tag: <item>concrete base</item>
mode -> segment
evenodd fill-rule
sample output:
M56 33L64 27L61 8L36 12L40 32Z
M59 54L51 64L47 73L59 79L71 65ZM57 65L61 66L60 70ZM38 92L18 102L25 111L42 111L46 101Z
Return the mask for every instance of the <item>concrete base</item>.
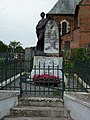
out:
M22 97L24 98L19 98L19 102L18 106L14 107L10 110L10 116L4 118L3 120L73 120L70 117L68 110L67 111L66 107L63 106L63 101L61 99L57 98L45 98L39 97L41 98L36 97L38 98L34 97L28 97L30 98Z
M26 98L23 97L19 99L19 106L33 106L46 107L58 107L63 108L64 107L63 104L63 100L58 98L46 98L32 97L24 97Z
M59 118L59 117L62 118L68 118L68 111L63 107L59 108L61 107L46 107L32 106L19 106L12 108L12 109L10 113L10 117L11 116L15 117L13 116L21 117L46 117Z
M8 91L2 90L4 91L0 91L0 119L5 116L10 114L10 108L11 108L18 105L18 96L19 92L12 91Z
M62 75L63 63L62 65L63 61L63 57L54 57L40 56L34 56L34 58L33 69L31 73L31 77L32 79L34 75L38 74L42 75L40 74L48 74L52 75L57 76L61 79L62 79ZM67 80L65 76L64 77L65 85L67 85Z
M56 118L44 117L15 117L13 118L6 118L3 120L72 120L69 118Z

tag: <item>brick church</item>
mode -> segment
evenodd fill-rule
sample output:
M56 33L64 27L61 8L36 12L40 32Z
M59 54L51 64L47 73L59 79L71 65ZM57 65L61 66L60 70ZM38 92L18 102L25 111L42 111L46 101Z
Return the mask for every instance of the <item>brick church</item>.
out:
M52 16L53 18L57 23L59 27L61 39L60 38L61 49L63 50L72 48L87 47L85 48L90 47L90 0L58 0L57 2L52 9L48 12L46 16L49 17L47 16Z

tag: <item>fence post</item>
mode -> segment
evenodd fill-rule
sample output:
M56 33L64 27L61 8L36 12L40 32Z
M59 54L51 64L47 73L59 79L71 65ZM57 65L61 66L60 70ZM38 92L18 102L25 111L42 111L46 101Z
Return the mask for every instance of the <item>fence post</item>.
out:
M62 63L62 100L63 98L65 89L64 76L64 60Z
M20 59L20 97L22 97L22 61Z

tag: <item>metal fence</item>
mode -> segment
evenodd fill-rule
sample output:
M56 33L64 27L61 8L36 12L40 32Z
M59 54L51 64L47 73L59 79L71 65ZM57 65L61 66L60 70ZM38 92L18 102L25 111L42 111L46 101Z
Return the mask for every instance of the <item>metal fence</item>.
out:
M26 58L25 57L23 53L19 53L7 52L0 52L0 61L9 60L14 60L18 59L18 60Z
M79 62L73 67L74 66L70 66L64 67L64 64L60 69L59 66L55 66L54 64L54 62L52 67L48 66L46 68L44 63L43 67L39 65L37 68L37 66L33 66L33 58L31 61L13 60L8 60L0 61L0 89L7 90L19 90L21 96L23 95L40 96L45 96L58 97L62 97L63 99L64 90L65 88L65 91L86 92L90 91L90 70L90 63L87 64ZM52 71L52 76L50 72L50 71ZM64 85L64 81L68 83L65 83ZM43 76L43 80L42 78ZM45 72L46 71L48 72Z
M25 71L24 75L22 75L22 72L21 72L20 81L20 93L21 97L23 95L27 95L25 94L33 96L52 97L62 97L63 99L64 87L64 72L62 68L59 68L59 66L55 66L53 62L53 65L51 66L46 66L45 63L42 67L39 62L39 66L33 66L33 68L31 67L28 69L27 64L29 63L25 61L24 65L27 65L24 67L27 67L27 69L24 69L28 71ZM22 62L21 65L21 71L23 71L22 70L24 66L22 66Z
M75 63L75 65L79 72L79 75L84 82L88 84L86 85L90 85L90 61L85 62L79 61Z
M11 60L5 59L7 60L1 60L0 63L0 89L9 90L19 90L20 92L20 79L21 75L20 77L21 73L23 75L29 71L29 73L32 69L33 59L31 59L31 60L26 62L23 60L13 60L15 59Z
M6 53L1 53L0 51L0 61L5 60L8 58L8 53L4 52Z
M16 60L3 60L5 61L0 61L0 89L7 89L12 90L10 89L16 90L14 89L20 88L18 84L18 86L16 85L16 81L19 77L20 79L20 61Z
M24 95L39 96L58 97L62 97L63 99L64 85L64 74L58 74L60 73L64 73L62 68L61 70L58 65L57 67L56 65L55 67L54 62L52 67L50 66L45 67L45 63L43 67L42 68L39 64L39 67L33 66L32 60L30 61L19 61L12 60L7 61L4 61L0 63L0 89L9 90L19 90L21 96ZM52 74L49 72L52 71ZM47 74L46 72L47 70Z
M81 92L85 91L83 92L89 92L90 90L90 63L89 62L87 63L79 61L77 61L73 66L72 64L67 66L65 69L65 74L67 78L68 82L67 86L65 88L66 91L70 91Z

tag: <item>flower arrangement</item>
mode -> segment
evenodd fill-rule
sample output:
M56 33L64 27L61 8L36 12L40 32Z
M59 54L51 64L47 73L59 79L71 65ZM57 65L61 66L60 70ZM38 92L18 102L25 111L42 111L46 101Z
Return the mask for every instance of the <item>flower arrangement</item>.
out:
M40 74L42 75L37 74L33 76L33 79L34 83L42 85L50 85L51 86L52 85L57 86L58 83L59 85L61 78L60 80L59 76L57 76L49 74Z

